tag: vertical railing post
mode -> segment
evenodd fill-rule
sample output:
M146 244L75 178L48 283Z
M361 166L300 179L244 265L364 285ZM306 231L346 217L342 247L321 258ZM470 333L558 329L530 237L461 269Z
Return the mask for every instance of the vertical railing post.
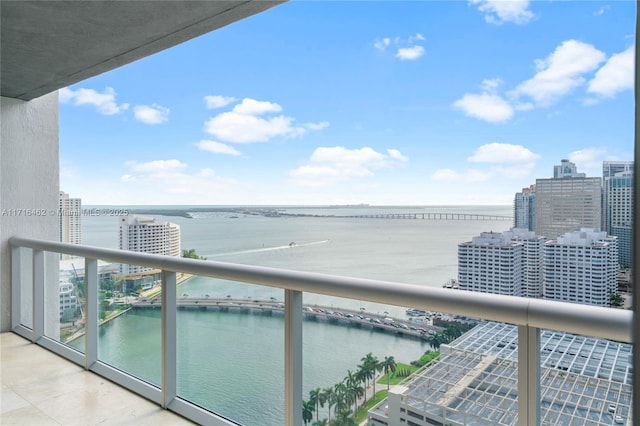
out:
M98 319L99 315L98 280L98 263L97 259L93 259L85 258L85 271L84 275L85 293L85 304L84 308L85 312L85 369L89 370L93 364L97 361L98 353Z
M41 250L33 250L33 313L33 327L32 342L36 342L38 340L44 335L45 321L45 252Z
M303 311L302 292L291 290L285 290L285 406L285 425L290 426L298 426L303 424L302 417L302 337Z
M518 424L522 426L540 425L540 329L522 325L518 327Z
M163 408L167 408L177 395L177 306L176 292L177 282L177 276L176 272L164 271L162 273L161 313L162 317L162 404Z
M21 302L22 296L21 292L22 276L22 251L20 247L12 246L11 249L11 328L14 329L21 324Z

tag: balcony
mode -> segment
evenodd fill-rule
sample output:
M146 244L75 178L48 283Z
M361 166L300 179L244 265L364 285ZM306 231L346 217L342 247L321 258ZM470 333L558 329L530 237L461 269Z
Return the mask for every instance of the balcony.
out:
M517 325L517 363L512 363L517 381L517 409L509 415L523 425L540 424L541 358L541 330L546 329L624 342L632 342L633 311L611 309L550 301L456 291L398 283L334 276L277 269L171 257L14 237L10 239L12 272L12 327L14 332L94 373L122 386L166 409L194 422L202 424L237 424L227 418L230 414L221 415L181 396L179 382L179 335L177 329L178 298L176 294L177 275L182 274L216 278L282 289L284 293L284 389L273 389L284 394L285 425L302 425L303 339L303 293L312 293L465 316ZM136 265L162 270L162 293L159 301L161 322L159 353L161 371L156 381L140 377L103 361L99 355L99 333L98 260ZM57 259L61 253L85 258L85 305L84 350L77 350L60 342L55 329L46 319L47 311L58 311L58 307L48 307L46 301L47 259L52 252Z

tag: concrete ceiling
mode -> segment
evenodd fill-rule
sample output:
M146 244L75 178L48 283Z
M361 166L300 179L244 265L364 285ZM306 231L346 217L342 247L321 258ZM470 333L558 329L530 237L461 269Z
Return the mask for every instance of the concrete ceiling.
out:
M286 0L239 0L229 1L211 0L189 1L105 1L50 1L0 0L0 79L2 96L26 100L32 99L147 56L283 3Z

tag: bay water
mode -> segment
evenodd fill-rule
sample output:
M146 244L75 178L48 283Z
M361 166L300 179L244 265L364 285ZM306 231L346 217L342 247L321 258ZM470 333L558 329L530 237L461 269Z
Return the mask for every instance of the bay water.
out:
M376 219L343 217L370 214L445 212L511 216L511 206L373 207L365 206L345 207L278 207L279 211L294 215L274 217L233 212L195 212L192 218L156 216L180 225L182 249L192 249L209 260L271 267L439 287L449 279L457 277L457 245L485 231L503 232L512 226L512 221L476 220ZM178 387L179 395L244 425L283 425L284 375L284 322L282 318L250 314L180 310L178 314ZM303 399L313 389L330 387L344 378L349 370L355 371L362 357L371 352L380 359L391 355L399 362L409 363L430 348L426 343L385 333L305 320L303 331ZM160 384L160 319L158 311L131 311L100 328L99 359L155 384ZM193 277L178 288L178 297L209 297L243 299L284 300L284 292L279 289L204 277ZM118 218L109 216L83 216L83 244L118 249ZM305 293L304 303L382 313L402 318L407 308ZM327 415L326 408L321 410L321 418Z

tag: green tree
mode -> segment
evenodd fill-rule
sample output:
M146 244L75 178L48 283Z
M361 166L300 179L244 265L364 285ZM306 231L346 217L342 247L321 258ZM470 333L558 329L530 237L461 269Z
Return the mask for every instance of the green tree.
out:
M361 358L362 364L358 367L361 375L364 379L365 384L365 388L368 387L368 381L376 378L376 372L380 370L380 364L378 359L369 352L365 357ZM373 384L374 396L375 394L375 379ZM366 397L365 400L366 403Z
M309 401L315 406L316 418L317 422L319 419L319 410L321 406L323 407L326 401L325 399L325 395L321 388L317 387L316 389L310 391L309 396Z
M357 412L357 406L358 398L365 394L365 389L361 385L362 382L356 373L354 373L350 370L347 370L347 375L344 380L346 386L345 397L347 404L354 404L354 413Z
M328 387L323 390L323 392L325 403L328 407L328 418L330 421L331 417L331 408L335 403L334 388L332 387Z
M321 419L323 420L318 420L313 423L312 426L328 426L328 420L326 419Z
M311 401L304 401L303 399L302 406L302 415L304 424L307 425L313 418L313 413L314 407Z
M336 418L331 423L332 426L357 426L355 420L351 416L352 412L347 409L337 412Z
M335 412L335 416L338 417L338 413L343 412L341 411L348 410L349 405L346 399L347 387L344 381L334 385L334 393L333 391L334 398Z
M202 256L197 255L195 249L184 249L182 252L182 256L183 258L187 258L201 260L207 260L207 258Z
M621 295L617 293L611 291L610 296L610 307L622 307L624 303L624 301Z
M389 391L390 385L390 378L391 374L389 373L395 373L397 366L397 364L393 356L387 356L381 364L387 377L387 388Z

